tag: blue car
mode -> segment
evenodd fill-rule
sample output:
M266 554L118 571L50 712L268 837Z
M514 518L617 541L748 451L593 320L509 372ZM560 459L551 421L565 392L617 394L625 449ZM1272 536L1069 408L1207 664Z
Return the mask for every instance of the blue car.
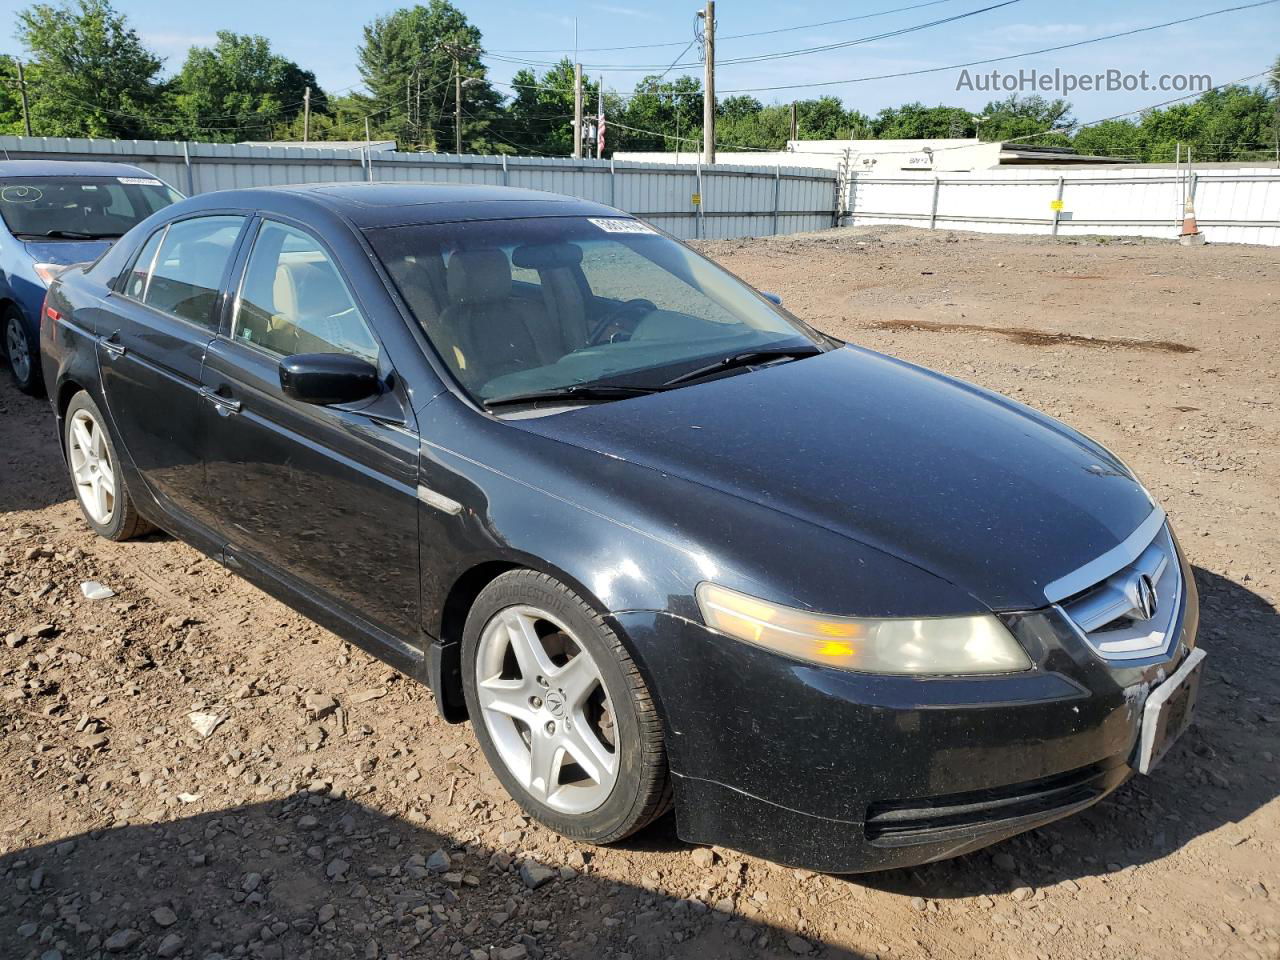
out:
M43 387L38 351L40 312L48 284L68 265L95 260L119 237L137 223L183 197L179 192L139 167L118 163L68 161L0 160L0 328L0 343L19 390L38 395Z

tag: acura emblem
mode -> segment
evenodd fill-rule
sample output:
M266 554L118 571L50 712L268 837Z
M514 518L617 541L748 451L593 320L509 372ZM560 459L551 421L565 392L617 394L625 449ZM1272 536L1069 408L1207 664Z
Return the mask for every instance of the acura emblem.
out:
M1150 576L1143 574L1134 581L1135 609L1141 613L1141 619L1148 620L1155 616L1158 607L1158 603L1155 586Z
M562 716L565 710L566 699L563 693L558 690L551 690L546 694L545 701L547 707L553 716L559 717Z

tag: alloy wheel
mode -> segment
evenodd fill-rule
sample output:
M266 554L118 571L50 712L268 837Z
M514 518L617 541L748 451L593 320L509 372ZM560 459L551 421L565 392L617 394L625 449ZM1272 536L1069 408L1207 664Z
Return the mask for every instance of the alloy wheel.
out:
M116 508L115 473L105 431L90 411L81 408L73 414L68 435L68 452L78 498L86 512L99 525L109 525Z
M618 779L619 759L613 708L598 665L569 629L550 613L532 606L512 606L499 611L485 625L480 636L475 663L477 693L486 728L502 761L513 777L538 801L561 813L580 814L595 810L607 801Z
M20 319L16 316L10 316L6 324L5 337L7 354L15 376L20 383L26 383L30 378L32 361L28 341Z

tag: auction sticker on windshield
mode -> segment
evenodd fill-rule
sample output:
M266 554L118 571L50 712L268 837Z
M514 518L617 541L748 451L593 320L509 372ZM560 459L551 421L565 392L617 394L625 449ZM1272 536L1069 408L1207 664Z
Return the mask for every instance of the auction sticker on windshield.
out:
M125 177L117 177L118 182L125 184L159 186L161 185L161 181L157 179L151 178Z
M588 218L589 222L603 230L610 233L633 234L657 234L654 229L643 223L635 220L615 218Z

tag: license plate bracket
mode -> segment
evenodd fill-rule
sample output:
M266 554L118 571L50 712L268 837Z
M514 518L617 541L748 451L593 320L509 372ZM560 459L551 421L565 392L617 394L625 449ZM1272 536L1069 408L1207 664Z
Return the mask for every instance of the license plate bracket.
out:
M1163 758L1190 725L1195 707L1205 654L1202 649L1194 649L1173 676L1156 687L1149 696L1144 707L1139 741L1137 771L1148 775Z

